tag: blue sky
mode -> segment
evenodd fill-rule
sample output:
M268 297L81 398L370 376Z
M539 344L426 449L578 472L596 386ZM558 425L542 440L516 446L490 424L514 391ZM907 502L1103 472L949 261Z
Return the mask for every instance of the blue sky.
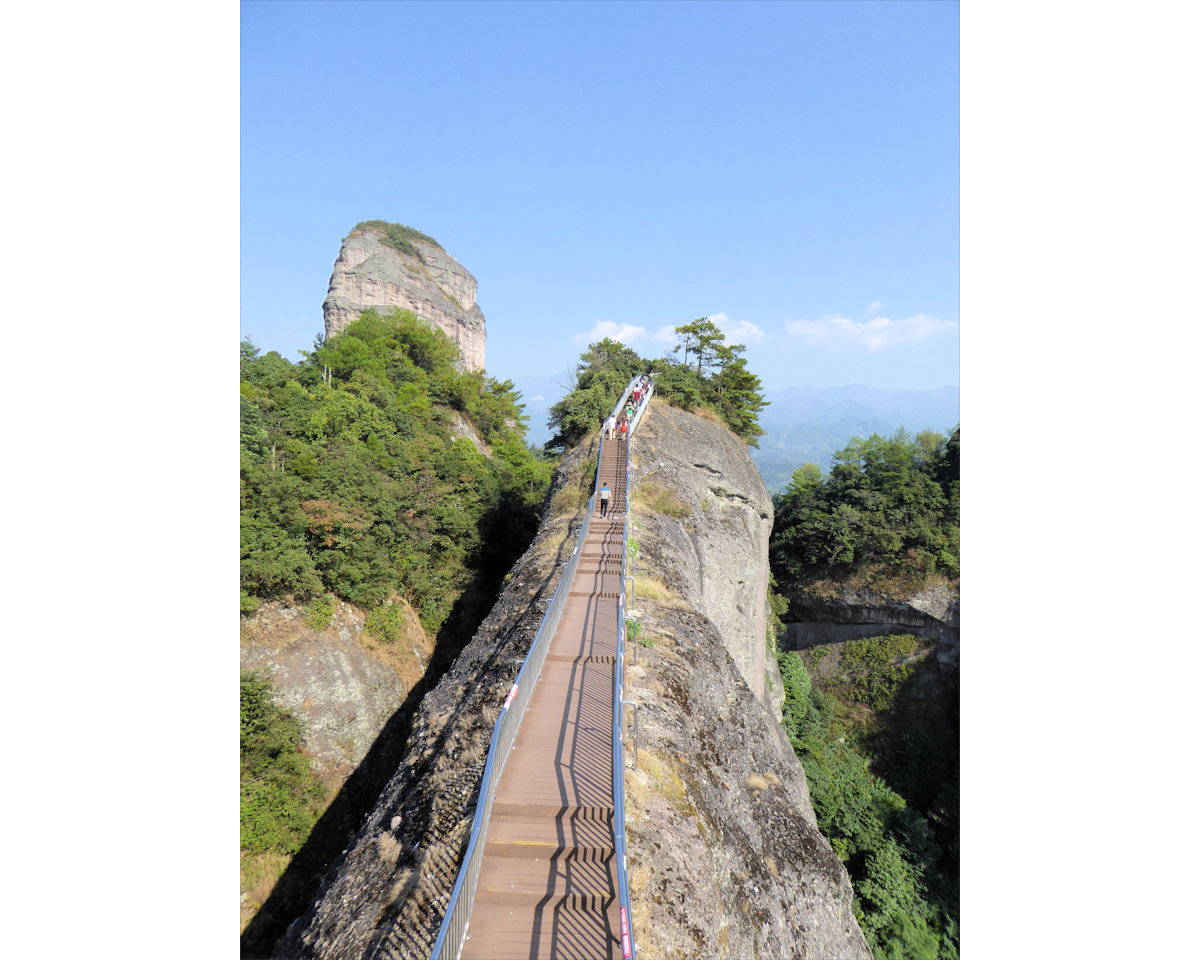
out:
M379 218L404 223L431 234L479 280L478 299L487 321L488 374L516 379L568 370L588 341L610 334L652 357L670 349L672 326L713 315L769 389L798 385L932 388L959 384L959 6L951 3L250 3L241 4L241 330L258 345L295 359L322 328L321 306L341 239L360 220Z

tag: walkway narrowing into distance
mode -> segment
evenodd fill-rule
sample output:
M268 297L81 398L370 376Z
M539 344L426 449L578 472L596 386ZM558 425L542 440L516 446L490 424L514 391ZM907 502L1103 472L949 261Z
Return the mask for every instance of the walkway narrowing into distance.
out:
M595 489L607 482L613 494L607 516L601 518L599 496L593 497L577 545L495 729L469 844L432 956L440 960L634 960L624 859L623 713L624 561L628 515L628 440L602 440ZM630 440L654 389L649 383L630 425ZM613 412L618 415L641 378L633 378Z
M605 442L598 473L614 492L608 516L601 519L596 505L561 619L550 643L539 681L497 787L463 960L592 960L622 957L614 827L612 722L614 691L613 676L619 639L622 553L624 549L626 442Z

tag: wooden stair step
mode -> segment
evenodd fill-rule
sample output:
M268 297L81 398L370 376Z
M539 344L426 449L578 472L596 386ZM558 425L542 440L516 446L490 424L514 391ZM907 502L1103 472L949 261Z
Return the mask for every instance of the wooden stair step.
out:
M583 909L569 901L554 900L544 903L508 903L481 892L477 895L466 942L461 953L461 960L610 960L621 959L619 908L615 901L606 906Z

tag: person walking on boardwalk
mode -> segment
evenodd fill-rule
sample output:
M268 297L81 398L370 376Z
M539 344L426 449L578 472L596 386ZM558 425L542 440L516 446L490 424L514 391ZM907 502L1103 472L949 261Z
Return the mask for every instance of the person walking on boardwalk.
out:
M619 425L619 441L626 441L628 437L629 422L628 419L622 419Z
M604 482L601 487L599 492L600 510L600 515L602 518L606 516L611 496L611 491L606 482Z
M613 435L616 425L616 421L614 416L611 413L604 422L603 428L604 430L604 435L606 439L613 439Z

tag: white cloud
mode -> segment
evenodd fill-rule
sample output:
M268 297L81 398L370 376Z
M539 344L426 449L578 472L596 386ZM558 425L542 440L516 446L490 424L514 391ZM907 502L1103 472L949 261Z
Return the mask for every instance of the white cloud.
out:
M540 402L545 400L544 395L538 395L532 398L531 398L530 402Z
M877 300L871 303L866 309L865 314L869 315L883 309L885 304Z
M955 331L959 325L952 321L944 321L919 313L906 319L895 321L885 317L875 317L861 322L834 315L828 315L814 321L793 321L786 325L787 333L813 344L841 347L861 347L873 352L903 344L921 341L930 337Z
M599 341L607 337L628 346L646 337L647 332L645 327L629 324L620 324L610 321L598 321L590 332L577 334L573 339L576 344L586 344Z
M712 315L708 318L721 329L726 338L726 342L730 344L742 344L762 342L765 338L764 332L752 322L746 320L734 321L722 312Z
M674 326L669 325L658 328L653 335L653 339L656 341L669 344L673 344L676 340L676 335L674 331Z

